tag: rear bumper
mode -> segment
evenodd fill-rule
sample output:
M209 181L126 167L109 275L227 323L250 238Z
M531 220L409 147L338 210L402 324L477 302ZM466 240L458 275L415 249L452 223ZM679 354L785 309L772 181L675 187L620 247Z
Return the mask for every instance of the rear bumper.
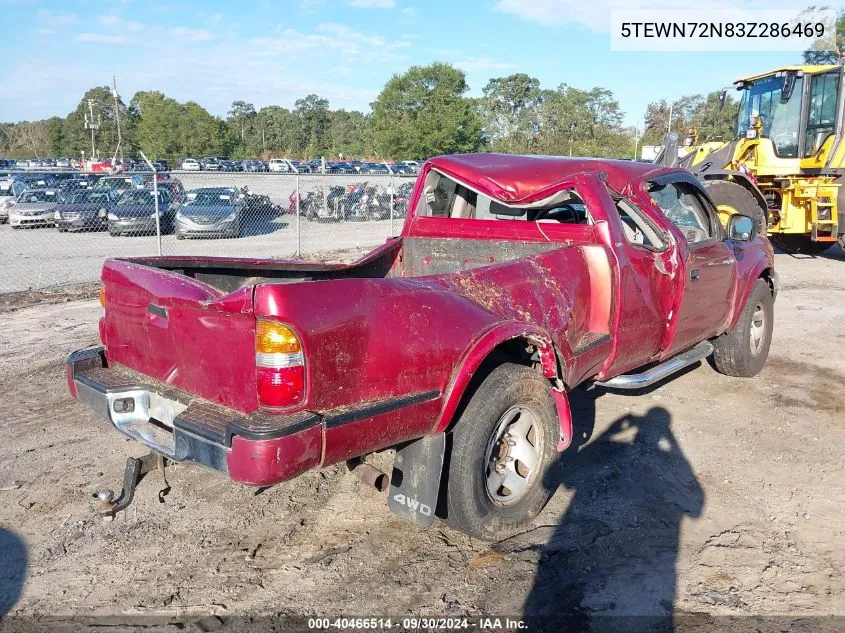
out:
M118 431L175 461L190 461L227 474L233 480L249 485L266 486L290 479L318 465L322 457L322 421L319 415L306 412L283 417L260 414L245 414L227 409L122 367L109 367L103 347L96 346L76 351L67 358L67 380L71 394L106 418Z

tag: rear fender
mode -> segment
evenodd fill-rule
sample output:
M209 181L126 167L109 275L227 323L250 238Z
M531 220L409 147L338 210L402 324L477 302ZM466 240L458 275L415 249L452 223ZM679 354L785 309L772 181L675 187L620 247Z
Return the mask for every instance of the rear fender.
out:
M557 358L560 352L542 330L524 323L507 323L487 331L463 356L453 375L444 397L440 414L431 435L446 431L451 423L471 380L483 363L497 347L508 341L520 338L524 339L535 345L539 354L542 373L550 382L550 388L558 415L561 439L558 445L559 450L565 449L571 441L572 433L572 425L570 411L564 385L564 380L559 368L565 366L562 359Z

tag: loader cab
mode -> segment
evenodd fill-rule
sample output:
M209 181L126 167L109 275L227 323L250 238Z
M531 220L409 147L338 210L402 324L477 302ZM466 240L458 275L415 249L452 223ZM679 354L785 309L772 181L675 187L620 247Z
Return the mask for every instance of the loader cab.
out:
M762 75L737 81L735 85L741 93L735 139L747 139L766 138L771 141L776 157L788 159L811 159L814 163L826 157L840 133L842 114L842 66L806 66L784 68Z
M799 158L799 153L803 95L805 78L803 72L787 71L778 71L774 73L736 82L736 87L742 94L737 118L736 139L752 139L763 137L770 139L777 158Z

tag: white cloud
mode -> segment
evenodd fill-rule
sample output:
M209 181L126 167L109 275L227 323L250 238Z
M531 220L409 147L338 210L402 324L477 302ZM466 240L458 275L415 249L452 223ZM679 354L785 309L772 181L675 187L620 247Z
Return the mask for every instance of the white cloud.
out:
M438 49L427 48L425 51L434 55L444 57L452 57L463 54L463 51L460 49L454 49L442 48Z
M209 31L202 29L193 29L181 26L170 29L167 34L172 37L179 38L184 41L193 42L204 42L214 39L214 35Z
M515 64L503 62L499 62L486 57L473 57L454 62L455 66L467 72L494 70L504 70L518 68Z
M701 3L696 0L594 0L587 2L580 0L497 0L494 6L495 10L517 16L527 21L538 23L545 26L557 26L572 24L583 26L598 32L609 32L611 11L615 9L623 10L670 10L701 9ZM746 0L742 5L742 9L795 9L795 0ZM711 0L706 8L710 10L734 9L738 6L736 0Z
M321 51L340 52L350 57L350 63L358 64L371 60L391 61L405 57L397 54L396 50L411 47L412 43L408 40L388 41L384 36L362 33L344 25L335 23L321 23L315 29L316 33L305 33L292 29L285 29L279 38L254 38L250 43L254 46L263 50L265 54L279 54L287 56L298 56L305 52L312 53ZM344 65L341 61L337 65Z
M416 16L417 10L413 7L407 7L403 9L402 9L401 13L410 17L412 17Z
M124 36L93 33L80 33L75 38L76 42L90 43L94 43L110 45L121 45L128 44L130 40Z
M74 24L80 22L80 18L75 14L59 12L46 9L39 9L36 14L36 22L43 28L47 28L56 29Z
M56 34L54 33L56 32L52 29L48 28L37 28L33 30L34 34L42 36L48 36Z
M347 0L347 4L352 7L359 8L389 9L395 7L395 0Z
M309 13L313 12L322 8L326 5L327 0L300 0L299 4L299 8L300 12Z
M118 31L138 32L144 29L142 24L136 21L130 20L124 20L114 13L99 16L98 21L100 24L108 28Z

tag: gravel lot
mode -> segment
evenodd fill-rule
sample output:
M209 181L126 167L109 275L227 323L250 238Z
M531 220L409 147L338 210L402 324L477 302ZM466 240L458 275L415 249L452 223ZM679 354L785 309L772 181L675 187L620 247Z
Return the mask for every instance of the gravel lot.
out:
M45 288L93 281L97 279L104 259L108 257L156 255L159 249L156 236L112 237L105 233L60 233L53 227L16 230L5 224L0 226L0 293ZM381 221L333 223L311 222L289 214L278 217L255 213L247 216L242 238L177 240L171 235L162 236L162 253L166 255L201 255L247 257L292 257L295 253L310 254L377 245L401 231L403 218ZM282 174L208 173L174 172L173 177L180 179L186 189L213 186L247 186L251 192L270 196L272 201L287 210L290 196L296 188L296 176ZM364 180L385 187L390 183L390 177L380 176L318 175L300 175L300 189L303 197L311 188L353 184ZM408 182L407 178L396 178L395 183Z
M845 480L842 461L845 370L845 256L836 249L824 258L776 256L782 284L769 363L761 375L748 381L720 376L706 364L642 395L628 396L599 391L572 393L576 420L584 439L580 450L561 456L560 489L533 527L516 539L493 545L473 540L439 524L424 532L389 514L386 499L337 466L258 493L195 467L176 466L169 474L172 491L159 503L160 482L152 475L141 484L132 507L109 524L95 517L91 492L108 487L118 489L125 458L144 453L67 395L62 360L67 352L95 341L99 304L89 300L6 311L0 338L0 427L5 447L0 453L0 615L78 618L109 615L198 619L212 615L304 613L325 616L386 614L423 616L540 613L561 608L587 619L605 615L664 614L845 616Z

